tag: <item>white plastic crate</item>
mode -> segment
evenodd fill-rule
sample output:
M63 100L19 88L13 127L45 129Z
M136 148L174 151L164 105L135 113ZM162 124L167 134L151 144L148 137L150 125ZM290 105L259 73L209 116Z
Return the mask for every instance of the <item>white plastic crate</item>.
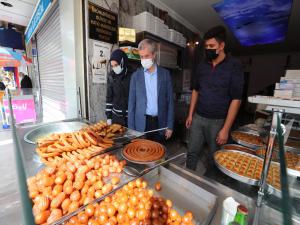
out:
M185 48L186 46L186 39L184 36L179 43L180 46Z
M151 33L155 33L155 23L154 16L150 13L145 11L135 16L133 16L133 28L136 29L137 32L147 31Z
M178 39L178 33L177 35L178 32L177 31L173 29L169 29L169 41L177 43Z
M285 98L292 98L293 96L293 90L275 90L274 93L274 97Z
M285 78L286 77L287 78L296 79L300 79L300 70L286 70Z
M161 37L165 39L165 40L169 40L169 31L168 26L164 24L162 28L161 35Z
M161 37L163 32L164 23L163 20L159 19L158 17L154 17L154 26L155 28L154 33L159 36Z

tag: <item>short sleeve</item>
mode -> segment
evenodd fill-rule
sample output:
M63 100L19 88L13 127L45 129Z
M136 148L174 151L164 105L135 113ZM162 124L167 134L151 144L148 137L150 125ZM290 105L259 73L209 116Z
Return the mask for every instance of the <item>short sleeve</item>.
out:
M232 100L237 99L237 100L241 100L243 96L244 77L243 67L241 63L238 60L233 66L233 71L231 76L230 89L230 93L229 93Z
M200 87L200 83L199 82L201 74L200 73L200 64L197 68L197 69L194 75L192 80L191 89L194 90L199 91Z

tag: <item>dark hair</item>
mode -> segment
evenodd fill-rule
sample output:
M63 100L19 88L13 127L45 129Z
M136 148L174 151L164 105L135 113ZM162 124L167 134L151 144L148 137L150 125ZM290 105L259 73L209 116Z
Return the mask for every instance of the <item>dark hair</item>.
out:
M209 40L207 39L215 38L219 43L224 42L225 42L226 38L226 29L222 26L216 26L212 28L207 31L204 35L204 41Z

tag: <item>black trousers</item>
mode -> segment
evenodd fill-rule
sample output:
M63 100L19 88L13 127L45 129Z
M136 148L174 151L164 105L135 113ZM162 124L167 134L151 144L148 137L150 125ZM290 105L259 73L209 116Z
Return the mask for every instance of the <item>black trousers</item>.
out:
M125 116L120 116L113 114L112 115L112 123L121 125L125 127L127 127L127 117Z
M146 115L146 127L145 132L153 130L159 129L158 121L158 117L157 116L155 117ZM146 138L150 140L158 142L164 145L165 143L165 139L163 133L162 135L162 131L156 131L158 132L153 132L145 134Z

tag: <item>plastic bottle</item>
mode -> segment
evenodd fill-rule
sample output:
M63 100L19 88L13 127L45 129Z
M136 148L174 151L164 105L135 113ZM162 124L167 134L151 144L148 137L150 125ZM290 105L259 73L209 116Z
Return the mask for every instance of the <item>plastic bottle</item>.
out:
M233 222L229 223L229 225L237 225L235 224L244 225L248 225L248 210L245 206L241 205L239 205L237 209L237 213L236 214Z

